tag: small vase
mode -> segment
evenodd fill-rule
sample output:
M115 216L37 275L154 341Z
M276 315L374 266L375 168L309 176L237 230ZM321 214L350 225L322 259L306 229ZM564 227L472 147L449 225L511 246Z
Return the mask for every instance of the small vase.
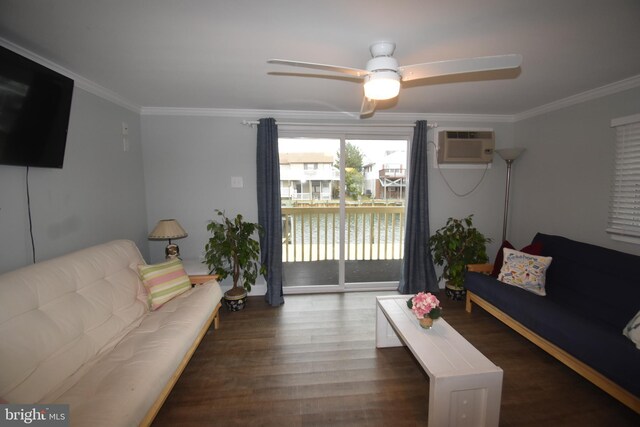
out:
M429 329L432 327L433 323L433 319L429 317L425 317L420 319L419 320L420 326L425 329Z

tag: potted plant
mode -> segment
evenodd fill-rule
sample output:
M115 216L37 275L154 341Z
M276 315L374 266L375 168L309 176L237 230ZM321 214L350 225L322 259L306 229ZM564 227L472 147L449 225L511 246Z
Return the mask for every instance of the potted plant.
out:
M472 221L473 214L463 219L448 218L445 226L439 229L430 238L428 243L435 265L444 266L441 277L437 278L446 280L445 292L448 297L454 300L460 300L464 299L466 292L463 285L466 265L478 263L486 263L488 259L486 251L486 244L492 240L487 238L474 227Z
M212 234L205 246L205 261L212 274L217 274L220 281L230 276L233 281L233 287L224 294L225 304L230 311L237 311L243 309L246 303L247 294L256 281L258 274L266 275L266 267L259 264L260 247L258 241L253 238L254 233L263 231L259 224L244 221L242 215L238 214L234 219L228 219L223 211L216 210L219 221L211 220L207 226L207 230Z
M442 313L442 309L439 301L436 296L430 293L418 292L416 295L407 301L407 307L415 314L419 321L420 326L426 329L430 329L432 326L434 321L440 317Z

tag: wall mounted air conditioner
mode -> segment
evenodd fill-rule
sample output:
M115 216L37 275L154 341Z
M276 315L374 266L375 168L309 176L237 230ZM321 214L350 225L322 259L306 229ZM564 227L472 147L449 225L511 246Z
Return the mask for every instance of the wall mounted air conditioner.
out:
M445 130L438 133L438 153L437 158L439 164L484 164L492 162L495 144L494 132L490 131L467 131Z

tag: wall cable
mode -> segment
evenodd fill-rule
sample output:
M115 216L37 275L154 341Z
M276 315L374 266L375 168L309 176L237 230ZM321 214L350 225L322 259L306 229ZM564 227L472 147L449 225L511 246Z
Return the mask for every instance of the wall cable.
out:
M26 168L26 188L27 202L28 212L29 228L31 244L32 254L32 261L35 265L36 261L36 257L34 240L33 229L33 225L31 211L30 193L29 188L29 165Z
M442 171L442 168L438 166L437 168L440 175L451 192L455 195L462 198L467 196L473 193L480 185L484 180L489 167L489 163L487 163L485 167L484 171L480 179L476 185L469 191L461 194L454 190L446 178ZM435 155L437 156L438 147L436 145L433 141L428 141L428 143L434 146Z

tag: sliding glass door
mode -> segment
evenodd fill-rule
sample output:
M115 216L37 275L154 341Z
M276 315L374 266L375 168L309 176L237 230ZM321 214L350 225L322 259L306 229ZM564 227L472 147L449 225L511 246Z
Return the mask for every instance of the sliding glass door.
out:
M340 179L339 156L341 144L340 139L288 138L279 138L280 159L281 203L283 223L283 282L284 287L301 286L310 287L329 286L334 290L342 289L340 277L340 197L339 193Z
M283 242L284 284L285 290L308 291L340 291L351 288L395 287L399 279L402 257L404 233L404 214L406 187L407 140L390 140L296 137L298 138L279 138L282 219L283 223Z
M369 287L381 284L398 284L403 256L407 158L407 140L364 140L346 139L345 144L346 151L345 180L345 243L345 275L344 279L346 287Z

